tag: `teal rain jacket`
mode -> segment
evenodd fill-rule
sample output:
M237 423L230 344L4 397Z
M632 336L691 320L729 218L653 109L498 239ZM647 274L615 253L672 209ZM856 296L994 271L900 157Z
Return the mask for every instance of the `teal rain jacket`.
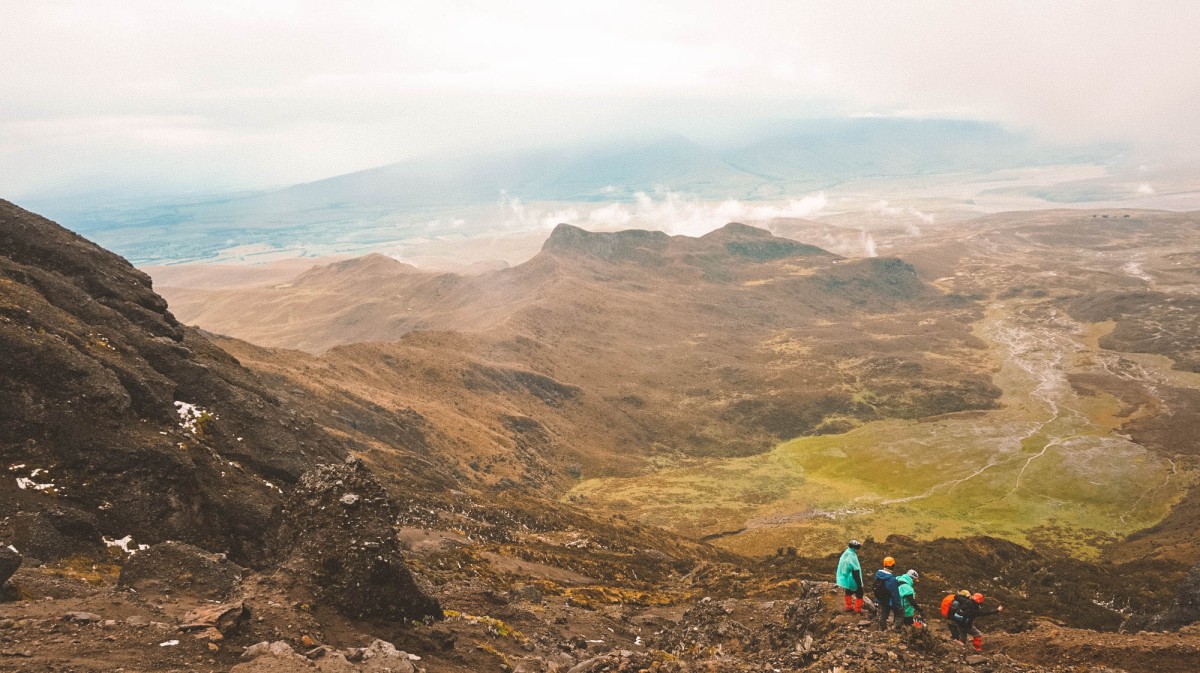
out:
M854 549L848 547L843 553L840 558L837 569L836 581L837 585L845 589L856 590L860 588L855 578L855 571L857 571L858 577L861 577L861 566L857 554Z
M915 591L913 587L913 578L905 573L897 577L898 588L904 610L905 616L910 617L914 616L915 612Z

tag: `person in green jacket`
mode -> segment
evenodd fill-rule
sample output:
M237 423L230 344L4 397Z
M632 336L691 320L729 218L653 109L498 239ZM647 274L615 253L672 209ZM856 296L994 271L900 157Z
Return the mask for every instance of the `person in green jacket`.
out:
M905 616L904 625L914 625L914 617L919 615L921 624L925 621L923 612L916 602L914 585L919 579L919 573L915 569L911 569L906 573L897 577L897 582L899 586L899 592Z
M857 540L850 540L847 548L842 554L839 560L836 576L836 584L844 590L845 610L861 614L864 601L864 594L861 567L856 551L863 545Z

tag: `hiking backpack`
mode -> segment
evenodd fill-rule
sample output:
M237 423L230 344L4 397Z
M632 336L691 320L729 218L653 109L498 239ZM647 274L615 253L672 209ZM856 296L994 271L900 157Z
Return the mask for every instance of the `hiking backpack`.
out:
M886 580L876 576L874 580L873 588L875 596L880 597L891 593L887 590Z
M940 609L942 618L949 619L950 609L957 595L953 593L948 595L942 600Z

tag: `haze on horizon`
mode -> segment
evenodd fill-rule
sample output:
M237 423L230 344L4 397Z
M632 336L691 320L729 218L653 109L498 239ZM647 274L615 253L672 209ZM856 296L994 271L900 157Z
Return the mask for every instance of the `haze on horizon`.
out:
M785 2L519 3L515 7L463 2L437 4L273 2L152 3L130 2L0 2L0 178L5 198L43 198L103 191L143 195L248 190L299 183L424 155L454 154L677 133L715 145L740 139L772 124L797 119L884 116L984 120L1061 143L1121 142L1158 161L1196 159L1188 155L1200 140L1200 54L1192 30L1200 21L1200 5L1182 1L1135 5L1114 2L886 3Z

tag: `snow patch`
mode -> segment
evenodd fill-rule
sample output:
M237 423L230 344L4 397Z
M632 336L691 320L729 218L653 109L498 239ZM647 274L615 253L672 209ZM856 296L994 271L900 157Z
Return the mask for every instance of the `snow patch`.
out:
M179 425L181 429L195 435L201 427L201 423L206 419L216 419L217 417L197 405L181 401L174 402L179 418Z
M117 539L112 539L104 536L102 540L107 547L116 547L128 554L135 554L136 552L148 549L150 545L138 544L132 550L129 545L132 541L132 535L127 535L123 538Z
M56 486L52 483L37 483L32 479L24 477L18 477L16 480L17 486L22 490L31 489L37 491L43 491L51 489Z

